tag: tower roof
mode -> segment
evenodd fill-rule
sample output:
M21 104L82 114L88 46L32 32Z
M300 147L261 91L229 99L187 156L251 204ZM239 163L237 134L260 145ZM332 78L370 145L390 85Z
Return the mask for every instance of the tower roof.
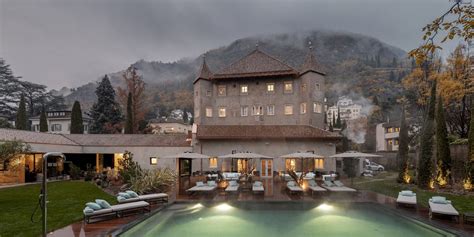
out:
M207 64L204 55L199 75L198 75L197 79L211 79L212 75L213 76L211 71L210 70Z
M302 64L300 73L301 75L311 71L320 74L325 75L325 73L324 73L319 70L319 66L314 55L312 48L311 43L308 44L310 45L309 48L308 53L303 64Z

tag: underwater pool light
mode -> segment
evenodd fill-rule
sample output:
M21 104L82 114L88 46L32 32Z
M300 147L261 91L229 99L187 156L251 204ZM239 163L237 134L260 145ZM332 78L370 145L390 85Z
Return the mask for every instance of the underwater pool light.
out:
M325 211L331 211L333 208L333 206L325 203L322 204L317 207L318 210Z
M220 211L228 211L232 209L233 207L226 203L222 203L222 204L217 205L215 208Z

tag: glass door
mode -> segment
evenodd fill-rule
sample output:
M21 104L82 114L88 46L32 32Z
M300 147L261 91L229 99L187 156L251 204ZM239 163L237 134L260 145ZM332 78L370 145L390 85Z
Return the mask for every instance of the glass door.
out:
M190 159L186 159L180 158L179 161L179 176L182 177L187 177L191 176L191 174L192 166L191 168L192 160Z
M271 159L261 159L261 177L272 177L273 169L273 160Z

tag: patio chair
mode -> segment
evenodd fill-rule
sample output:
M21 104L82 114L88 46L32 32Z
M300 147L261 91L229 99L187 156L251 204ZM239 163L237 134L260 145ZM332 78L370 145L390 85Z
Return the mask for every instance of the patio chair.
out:
M187 189L186 192L191 192L189 193L198 192L203 192L201 193L211 192L215 191L217 188L217 183L214 181L209 181L206 183L204 183L199 181L195 183L197 184L191 188Z
M305 180L314 180L316 176L314 172L309 172L302 178Z
M308 187L310 191L311 189L312 194L315 192L325 192L328 190L326 189L321 187L317 184L315 180L309 180L308 183Z
M236 193L238 191L239 187L239 183L236 182L238 181L232 180L230 182L229 180L229 185L226 187L225 192L234 193Z
M400 192L399 193L396 201L397 205L401 204L408 205L414 205L416 208L417 203L417 200L416 193L415 193L410 190L404 190Z
M294 194L299 193L303 193L303 189L294 181L291 181L287 182L287 188L289 191L289 192Z
M345 185L341 182L337 180L333 182L326 180L322 186L328 190L332 192L356 192L357 190L344 186Z
M90 220L95 218L114 217L122 217L126 213L137 211L150 211L150 204L144 201L136 201L138 202L123 203L125 204L110 205L107 208L93 209L88 206L87 205L83 211L83 215L85 223L91 223Z
M459 213L453 206L451 201L446 199L445 197L439 196L433 196L429 201L429 214L430 220L435 214L442 215L450 216L454 217L455 221L459 223Z
M145 201L149 203L167 203L168 201L168 194L164 193L156 193L143 195L139 195L135 192L130 190L125 192L128 196L127 198L127 195L123 195L123 191L117 195L117 199L118 203L126 203L140 201Z
M252 191L255 193L264 193L264 187L262 182L260 181L255 181L252 186Z

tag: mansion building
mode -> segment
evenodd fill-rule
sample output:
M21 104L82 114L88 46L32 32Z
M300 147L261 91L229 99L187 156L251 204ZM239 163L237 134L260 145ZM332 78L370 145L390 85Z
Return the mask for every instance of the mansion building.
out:
M270 176L274 172L285 171L292 166L298 170L302 170L299 163L292 160L284 160L277 157L296 152L313 152L325 157L335 154L335 143L340 139L339 135L324 130L324 102L326 89L324 73L320 71L313 53L310 48L303 64L299 69L294 68L257 48L246 56L219 71L212 72L204 59L198 76L194 83L194 102L195 126L193 137L193 151L207 155L218 156L238 152L253 152L275 158L270 161L259 161L256 168L262 176ZM218 164L216 168L226 171L239 171L241 163L227 162L218 159L223 164ZM335 164L321 160L312 162L315 169L328 170L335 170Z

